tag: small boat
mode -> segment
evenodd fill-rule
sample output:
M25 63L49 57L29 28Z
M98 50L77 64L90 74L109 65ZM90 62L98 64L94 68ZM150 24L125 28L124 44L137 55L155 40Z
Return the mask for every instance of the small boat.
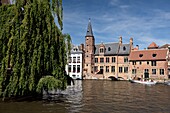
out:
M149 85L153 85L157 83L156 81L146 81L134 80L128 80L132 83L137 83Z
M169 85L170 87L170 81L168 81L163 83L166 85Z

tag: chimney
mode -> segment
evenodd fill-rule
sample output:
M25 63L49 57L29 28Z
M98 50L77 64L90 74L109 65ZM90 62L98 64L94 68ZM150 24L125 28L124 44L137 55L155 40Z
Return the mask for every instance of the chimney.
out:
M122 36L120 36L119 39L119 43L121 46L122 42Z
M136 50L139 50L139 45L136 45Z
M83 52L84 50L84 46L83 42L80 46L80 48Z
M133 46L133 38L130 38L130 46Z

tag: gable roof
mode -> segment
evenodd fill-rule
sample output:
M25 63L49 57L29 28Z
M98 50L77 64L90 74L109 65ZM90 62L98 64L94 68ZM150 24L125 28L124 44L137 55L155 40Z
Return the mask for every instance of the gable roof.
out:
M84 52L83 51L83 49L82 51L80 46L78 46L72 45L71 50L71 54L76 54Z
M131 51L129 58L130 61L146 61L151 60L149 61L156 60L166 60L167 53L168 49L153 49L149 50L141 50Z
M158 48L157 44L154 42L152 42L148 47L148 49L153 49Z
M165 44L160 47L158 48L168 48L170 45L170 44Z

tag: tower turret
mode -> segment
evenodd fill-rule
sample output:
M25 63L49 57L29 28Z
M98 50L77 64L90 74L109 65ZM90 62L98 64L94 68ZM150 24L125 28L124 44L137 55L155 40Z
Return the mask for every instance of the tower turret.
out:
M94 73L94 52L95 44L94 46L95 42L95 41L92 30L91 20L89 19L87 30L85 38L85 67L84 65L86 72L87 75L91 73Z

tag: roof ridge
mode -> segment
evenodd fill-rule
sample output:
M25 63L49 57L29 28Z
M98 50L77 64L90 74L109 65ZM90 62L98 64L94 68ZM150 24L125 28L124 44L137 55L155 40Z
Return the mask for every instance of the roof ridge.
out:
M134 50L131 52L138 51L152 51L159 50L160 51L165 50L169 50L166 48L162 48L164 49L152 49L140 50Z
M106 45L104 44L110 44L117 43L118 45L118 42L107 42L102 44ZM102 43L96 43L98 44L94 44L96 45L100 45Z

